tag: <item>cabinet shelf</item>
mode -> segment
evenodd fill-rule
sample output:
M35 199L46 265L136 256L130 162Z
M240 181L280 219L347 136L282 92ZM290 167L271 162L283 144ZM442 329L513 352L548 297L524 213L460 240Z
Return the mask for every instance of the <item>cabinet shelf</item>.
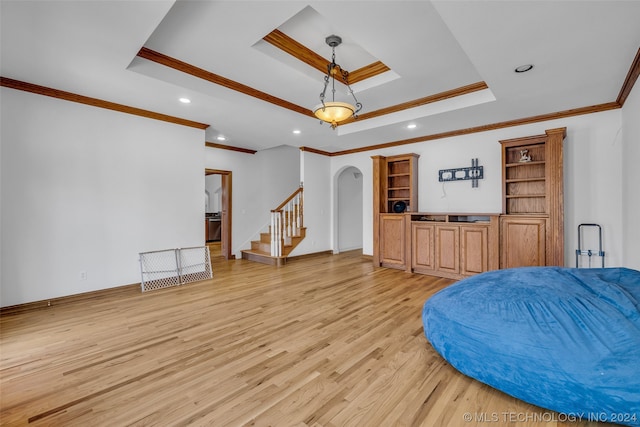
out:
M504 196L508 199L517 198L543 198L547 196L544 194L523 194L519 195L515 194L517 195L508 195Z
M407 154L383 158L382 166L384 171L384 181L379 182L382 186L384 204L380 212L395 213L394 207L396 202L404 202L407 211L417 210L417 164L418 155L414 154Z
M543 177L536 177L534 178L518 178L506 179L505 182L508 183L528 182L544 182L546 179Z
M536 165L545 164L545 161L528 161L530 162L525 162L509 163L504 166L508 168L511 167L521 167L525 166Z

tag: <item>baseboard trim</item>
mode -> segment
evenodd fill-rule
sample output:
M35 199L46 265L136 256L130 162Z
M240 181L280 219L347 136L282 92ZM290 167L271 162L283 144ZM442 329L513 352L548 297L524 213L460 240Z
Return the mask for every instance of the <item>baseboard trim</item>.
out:
M72 303L80 301L84 301L111 296L118 294L141 294L141 283L132 284L99 290L42 300L4 307L0 307L0 316L8 316L30 311L39 310ZM321 256L334 255L333 250L327 250L290 257L286 258L286 262ZM342 253L361 251L359 248L355 250ZM364 257L371 257L366 255L361 255Z
M3 307L0 307L0 316L17 314L30 311L43 309L72 303L80 301L84 301L111 296L118 294L130 294L134 292L140 294L141 283L135 283L116 287L59 297Z
M305 254L294 256L288 256L286 260L287 263L291 261L299 260L309 258L325 255L333 255L333 251L331 250L325 250L327 251L323 251Z

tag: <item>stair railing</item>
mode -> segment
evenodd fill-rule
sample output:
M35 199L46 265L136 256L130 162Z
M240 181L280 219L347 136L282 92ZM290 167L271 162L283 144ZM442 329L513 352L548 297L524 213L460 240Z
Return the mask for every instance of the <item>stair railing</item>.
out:
M290 242L292 237L300 236L300 230L303 226L303 187L302 186L292 193L289 197L276 208L271 210L270 233L270 240L271 256L282 256L285 243Z

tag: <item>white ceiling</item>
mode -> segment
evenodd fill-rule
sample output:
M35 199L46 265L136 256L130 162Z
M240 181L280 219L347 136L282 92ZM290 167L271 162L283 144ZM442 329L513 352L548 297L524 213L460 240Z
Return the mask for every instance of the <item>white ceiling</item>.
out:
M640 1L267 1L54 1L1 1L1 76L209 124L206 141L214 142L219 133L228 138L223 144L258 150L282 145L305 146L328 151L340 151L615 101L640 44ZM393 72L353 86L365 113L483 81L490 89L402 113L356 122L333 129L315 119L135 56L143 46L308 109L316 105L323 85L323 74L261 40L276 28L328 60L332 52L323 39L334 32L344 39L336 51L337 63L351 71L379 59ZM536 66L529 73L517 74L513 68L530 62ZM177 101L183 95L193 100L187 106ZM418 127L407 130L409 121Z

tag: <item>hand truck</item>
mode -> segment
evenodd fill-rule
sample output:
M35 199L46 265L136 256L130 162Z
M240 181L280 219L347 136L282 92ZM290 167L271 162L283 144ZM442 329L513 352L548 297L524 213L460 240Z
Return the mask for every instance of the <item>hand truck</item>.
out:
M599 256L601 259L601 268L604 268L605 264L604 258L606 253L602 249L602 229L600 225L596 224L580 224L578 227L578 249L575 250L576 256L576 268L579 268L579 261L581 256L588 256L588 268L592 268L591 261L592 256ZM590 249L586 249L586 250L582 248L582 240L583 228L587 227L597 227L598 231L599 248L597 251Z

